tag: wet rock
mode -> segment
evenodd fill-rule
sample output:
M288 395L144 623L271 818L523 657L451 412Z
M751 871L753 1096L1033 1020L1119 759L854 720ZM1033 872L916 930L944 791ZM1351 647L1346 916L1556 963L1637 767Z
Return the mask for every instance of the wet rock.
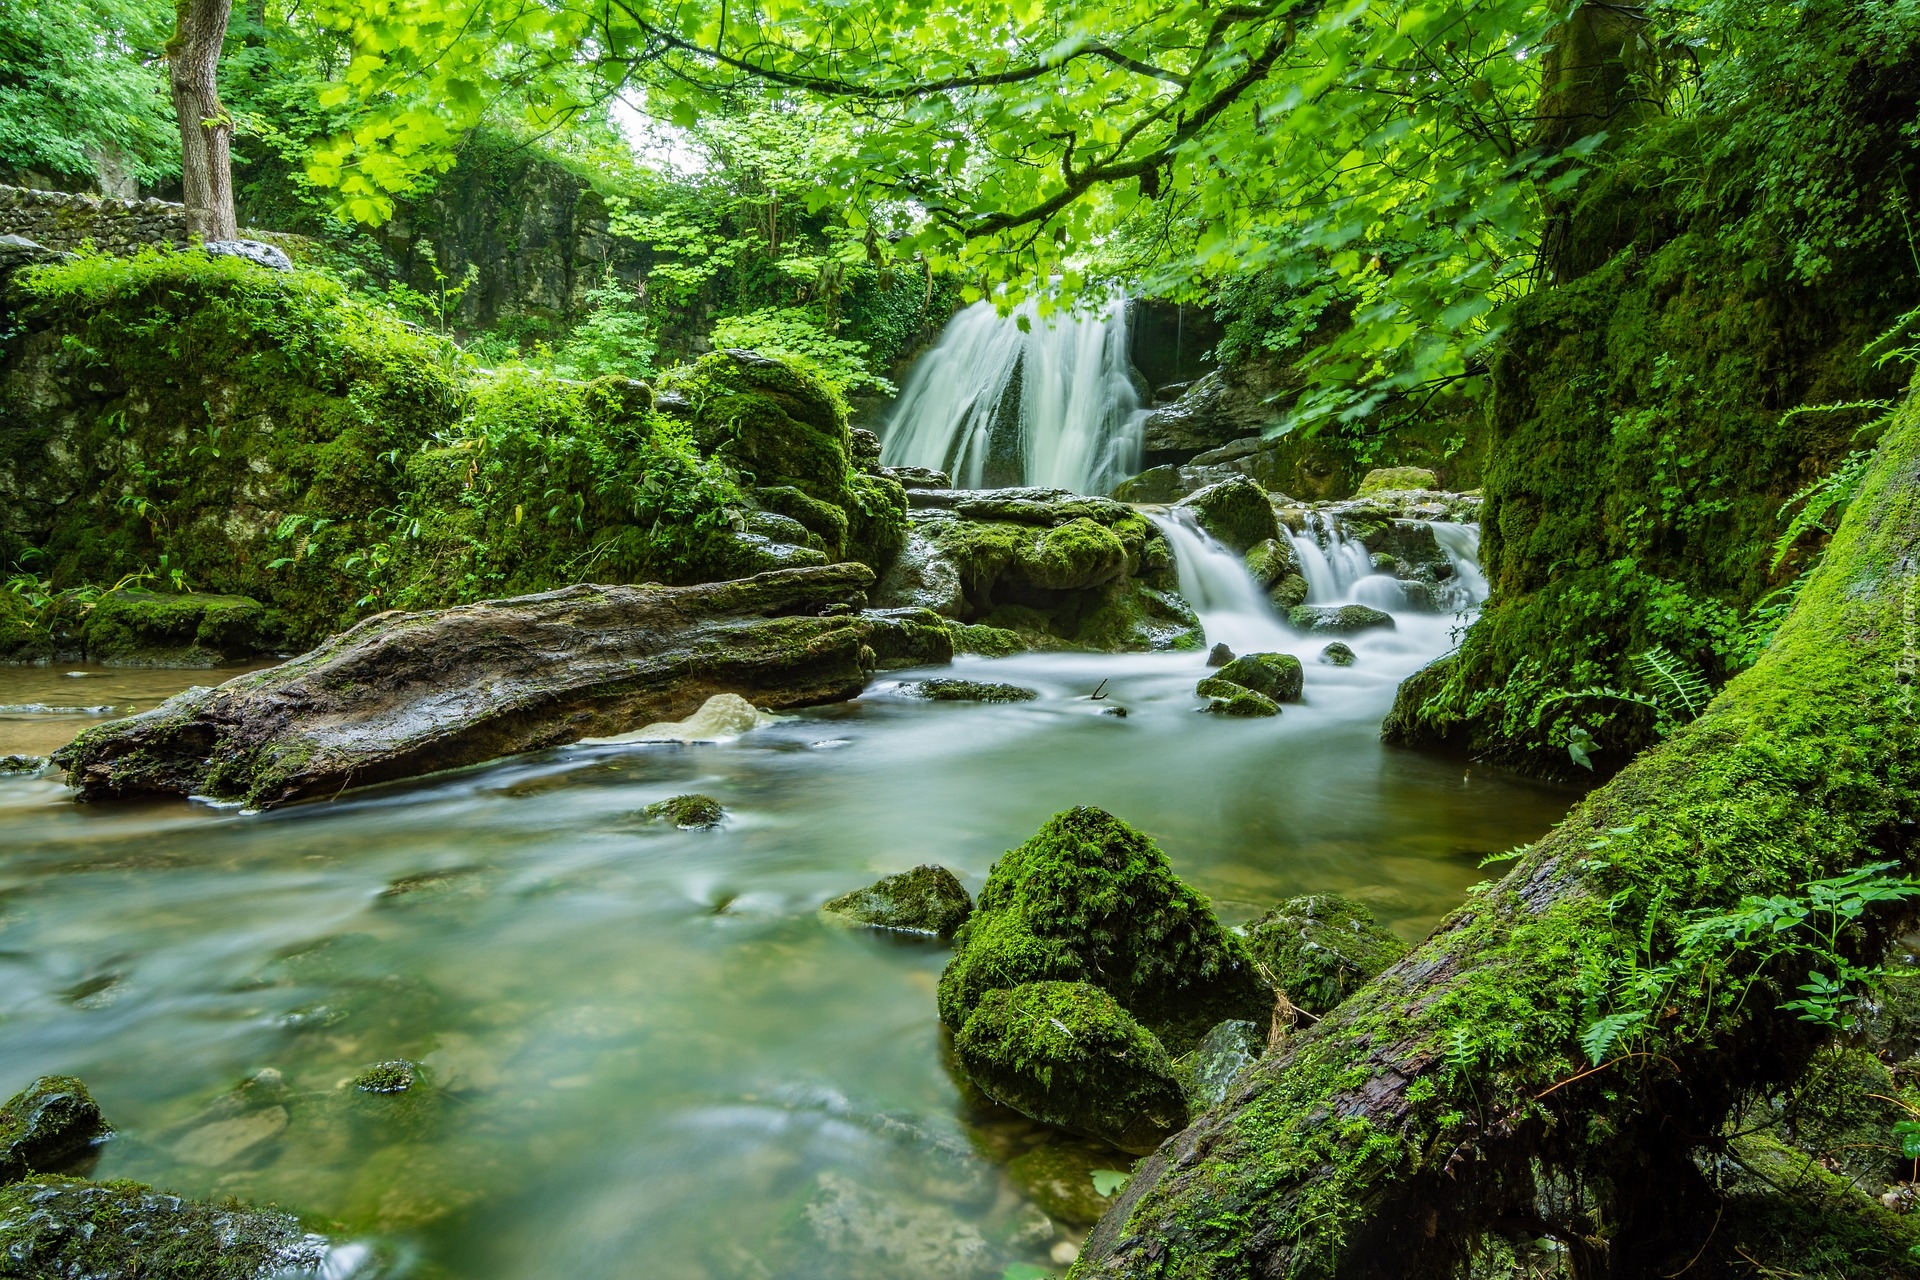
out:
M1242 940L1222 927L1204 898L1180 881L1155 843L1105 811L1085 806L1052 816L1031 839L996 861L970 919L955 937L956 952L938 984L941 1022L957 1033L987 992L1033 981L1082 981L1100 986L1166 1046L1183 1053L1217 1022L1236 1016L1264 1023L1271 1017L1272 998Z
M1356 660L1355 650L1343 642L1336 641L1328 644L1320 651L1319 660L1324 663L1337 666L1351 666Z
M170 1144L174 1156L186 1163L222 1168L232 1166L254 1158L285 1133L289 1125L291 1093L279 1071L268 1067L247 1079L178 1128Z
M861 606L873 574L860 563L768 572L749 579L684 587L587 586L424 613L376 615L299 658L211 689L191 690L140 716L88 729L55 756L83 800L158 793L211 796L266 807L574 741L688 714L723 690L775 708L844 700L864 688L865 627L857 613L820 616L830 605Z
M1300 575L1301 570L1297 555L1291 542L1281 538L1269 538L1255 545L1246 553L1245 560L1249 573L1263 590L1270 589L1287 577Z
M1191 512L1202 528L1229 549L1241 554L1268 540L1279 540L1280 530L1269 496L1258 483L1246 477L1237 476L1201 490L1182 500L1177 507Z
M1268 599L1278 610L1285 612L1302 604L1308 595L1309 585L1304 577L1296 573L1285 576L1268 591Z
M1162 1043L1104 991L1083 982L1036 982L986 992L954 1039L955 1055L970 1078L988 1095L1034 1119L1138 1153L1150 1152L1166 1135L1186 1124L1187 1107Z
M1230 648L1224 643L1215 643L1209 652L1206 663L1209 668L1221 668L1233 661L1235 656Z
M21 755L20 754L0 756L0 776L36 776L49 770L52 766L47 757Z
M1410 466L1372 469L1363 477L1358 488L1358 495L1365 496L1384 491L1431 491L1438 487L1437 475L1429 469Z
M95 1184L72 1179L39 1177L0 1189L0 1268L6 1276L107 1280L270 1280L322 1273L329 1253L325 1238L304 1232L297 1220L283 1213L197 1203L131 1183Z
M944 665L951 662L954 655L954 638L946 619L926 607L863 610L861 617L866 630L866 641L875 656L875 669L884 670L912 667Z
M1396 624L1389 613L1363 605L1352 604L1340 606L1298 606L1288 611L1288 621L1297 630L1310 634L1350 635L1372 629L1393 629Z
M1229 1020L1216 1025L1193 1050L1173 1063L1173 1071L1185 1091L1191 1110L1198 1112L1217 1106L1224 1100L1230 1086L1239 1073L1263 1055L1267 1044L1267 1032L1246 1020Z
M1007 683L945 678L909 682L902 686L902 691L912 696L935 701L962 701L1004 703L1031 701L1039 696L1035 690Z
M850 1280L911 1277L921 1280L986 1280L1001 1271L1001 1259L976 1226L936 1207L881 1195L838 1173L826 1170L818 1175L816 1191L803 1210L803 1218L816 1244L835 1260L829 1273Z
M78 630L79 648L87 660L115 666L213 667L247 660L277 648L285 635L281 618L258 601L242 596L196 593L177 595L125 588L106 593L86 614Z
M383 1095L404 1093L414 1088L420 1078L418 1065L408 1060L391 1060L371 1065L356 1075L351 1082L352 1087L364 1093Z
M880 439L876 433L864 428L851 428L848 433L850 462L863 470L878 473L882 448Z
M703 794L692 793L676 796L648 805L641 812L643 817L651 821L668 821L681 830L706 830L719 826L725 818L725 810L717 800Z
M1126 718L1129 714L1128 710L1125 706L1117 705L1103 707L1100 714L1119 718Z
M826 902L820 910L830 915L869 927L950 939L972 912L973 900L959 880L947 868L927 863L906 872L887 875L872 885Z
M945 472L927 468L907 466L881 466L877 473L900 484L909 491L920 489L933 489L946 490L951 488L951 477Z
M1407 952L1406 944L1390 931L1379 925L1365 906L1340 895L1328 893L1293 898L1244 926L1248 947L1294 1005L1317 1016L1324 1014Z
M484 895L485 887L482 878L486 868L474 866L461 866L416 873L394 879L377 895L380 901L386 903L406 902L411 903L458 898L476 898Z
M875 603L886 607L926 609L950 618L962 618L967 612L959 566L928 533L925 520L910 524L907 541L899 555L875 588L872 597Z
M1302 664L1296 656L1280 653L1253 653L1239 656L1219 669L1211 679L1229 682L1263 695L1278 703L1299 701L1303 692L1304 680Z
M1111 1195L1102 1195L1093 1180L1096 1171L1111 1176L1125 1176L1133 1158L1108 1146L1064 1138L1045 1143L1007 1162L1007 1174L1049 1217L1073 1227L1093 1226L1112 1204Z
M1230 681L1214 677L1202 681L1196 688L1196 694L1209 699L1206 709L1210 713L1243 718L1271 717L1281 714L1281 707L1277 702L1265 695Z
M285 251L274 245L253 239L211 240L203 245L203 250L210 256L228 256L238 258L277 272L289 272L293 269L291 260Z
M0 1107L0 1184L32 1174L59 1169L87 1151L112 1132L84 1084L73 1077L53 1076L39 1078Z

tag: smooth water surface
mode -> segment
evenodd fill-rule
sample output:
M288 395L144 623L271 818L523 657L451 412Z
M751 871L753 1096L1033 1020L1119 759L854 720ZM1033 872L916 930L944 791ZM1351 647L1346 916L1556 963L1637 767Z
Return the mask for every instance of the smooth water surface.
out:
M1484 856L1539 837L1566 809L1572 793L1380 745L1377 727L1398 681L1447 645L1455 618L1402 616L1398 630L1352 639L1360 661L1345 670L1317 662L1320 645L1214 602L1208 624L1303 654L1307 701L1265 721L1197 714L1201 653L960 660L951 674L1023 683L1043 696L1025 705L932 704L904 696L898 673L855 702L796 714L726 744L574 747L345 799L252 816L181 803L75 806L52 778L0 780L0 1091L53 1071L82 1075L120 1131L94 1175L135 1177L185 1193L278 1203L385 1246L388 1271L476 1280L999 1276L1014 1262L1046 1264L1080 1234L1037 1217L998 1164L1040 1136L1002 1113L969 1110L944 1069L933 991L945 952L841 929L816 915L822 900L923 861L947 864L976 892L995 857L1064 806L1099 804L1148 831L1232 922L1296 893L1333 888L1356 896L1412 939L1461 901ZM731 816L717 831L674 831L638 817L648 802L696 789L719 798ZM365 1065L398 1057L424 1061L437 1087L393 1102L343 1087ZM0 702L16 699L18 673L0 673Z
M55 667L0 667L0 754L44 755L63 745L89 725L151 708L192 684L216 684L264 664L219 669L115 668L84 664L71 664Z

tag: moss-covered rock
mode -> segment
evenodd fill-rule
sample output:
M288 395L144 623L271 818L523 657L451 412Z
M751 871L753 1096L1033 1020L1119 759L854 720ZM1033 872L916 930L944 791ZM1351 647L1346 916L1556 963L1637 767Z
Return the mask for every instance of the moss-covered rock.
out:
M1284 613L1304 603L1309 592L1309 585L1305 578L1298 573L1284 576L1268 590L1268 599L1276 609Z
M948 664L955 654L955 633L946 619L927 609L903 608L864 611L860 618L866 645L873 651L876 670Z
M1187 1122L1186 1104L1163 1045L1106 992L1085 982L1043 981L987 991L954 1037L956 1057L973 1082L994 1099L1037 1120L1104 1141L1126 1151L1145 1153Z
M678 375L662 380L693 402L693 427L703 452L721 457L761 486L790 486L819 501L843 508L847 502L852 458L846 404L823 383L787 361L746 350L731 349L710 353Z
M80 629L81 651L87 660L109 665L214 666L247 659L272 650L284 641L284 623L263 605L247 597L204 593L170 594L123 588L106 594L91 606Z
M0 757L0 776L36 776L50 769L52 764L47 757L12 754Z
M33 1173L59 1169L112 1131L83 1083L72 1077L52 1076L39 1078L0 1107L0 1183L10 1182Z
M1245 555L1245 562L1250 574L1264 591L1275 587L1289 577L1300 577L1301 569L1294 547L1284 538L1268 538L1254 545Z
M131 1182L92 1183L59 1177L37 1177L0 1189L0 1266L6 1275L24 1277L85 1277L89 1280L273 1280L276 1276L318 1274L328 1255L325 1239L305 1232L296 1219L285 1213L196 1203Z
M903 686L903 691L913 696L935 701L955 701L1002 703L1032 701L1038 697L1037 691L1013 684L952 678L941 678L911 682Z
M1203 529L1229 549L1242 554L1269 540L1279 540L1281 533L1271 502L1262 486L1248 477L1237 476L1204 488L1181 501L1179 507L1190 512Z
M1238 1016L1266 1025L1273 1003L1241 939L1221 927L1205 899L1179 880L1154 842L1102 809L1078 808L1052 816L1029 841L1003 855L994 865L971 918L955 938L956 953L939 982L939 1006L942 1023L958 1031L987 992L1031 981L1085 981L1101 986L1166 1045L1182 1053L1217 1022Z
M1209 700L1205 710L1214 714L1245 718L1273 717L1281 714L1281 706L1272 698L1231 681L1216 677L1210 677L1196 685L1196 694Z
M1217 670L1212 678L1229 682L1257 692L1277 702L1292 702L1301 699L1304 683L1303 667L1299 659L1291 654L1275 653L1253 653L1240 655Z
M825 914L874 928L950 939L973 911L972 898L951 871L935 864L925 864L908 871L885 876L871 886L829 900L820 908Z
M1324 1014L1406 952L1406 943L1376 922L1366 906L1331 892L1289 899L1244 927L1249 950L1295 1006L1316 1015Z
M1357 604L1338 606L1316 606L1302 605L1288 610L1287 621L1296 629L1307 634L1349 635L1373 629L1392 629L1396 626L1391 615L1381 610Z
M1343 642L1334 641L1322 648L1318 659L1325 664L1337 666L1351 666L1356 660L1356 655L1353 649Z
M653 821L666 821L683 830L702 830L718 827L725 817L725 810L719 801L698 792L671 797L648 805L641 812L645 819Z
M1408 466L1371 469L1361 480L1357 492L1362 496L1385 491L1428 491L1438 488L1437 476L1431 469Z

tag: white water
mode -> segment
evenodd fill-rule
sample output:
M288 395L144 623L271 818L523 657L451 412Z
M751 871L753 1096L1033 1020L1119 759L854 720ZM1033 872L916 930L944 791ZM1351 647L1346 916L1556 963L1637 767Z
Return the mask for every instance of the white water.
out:
M1004 318L985 300L956 314L934 348L917 362L883 434L883 460L887 465L927 467L947 471L961 488L985 487L990 454L1010 455L1017 443L1019 473L993 476L997 482L1060 487L1083 493L1103 493L1139 469L1143 410L1131 376L1124 300L1093 314L1064 314L1042 319L1031 302ZM1020 377L1016 441L994 441L994 428L1016 374Z

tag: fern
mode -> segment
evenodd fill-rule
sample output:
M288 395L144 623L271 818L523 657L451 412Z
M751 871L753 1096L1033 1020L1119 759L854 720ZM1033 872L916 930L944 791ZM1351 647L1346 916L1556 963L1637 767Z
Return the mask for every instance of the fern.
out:
M1578 1040L1594 1066L1600 1065L1611 1048L1627 1030L1645 1019L1647 1015L1645 1011L1615 1012L1592 1023L1580 1036Z
M1789 498L1780 508L1776 518L1799 504L1799 509L1792 517L1786 529L1776 541L1770 569L1776 570L1802 536L1811 530L1832 532L1826 518L1838 508L1843 508L1858 492L1873 454L1872 450L1854 450L1828 475L1804 487Z
M1705 709L1714 694L1711 685L1701 672L1663 647L1657 645L1632 658L1635 668L1649 687L1660 711L1673 721L1683 723L1697 718Z

